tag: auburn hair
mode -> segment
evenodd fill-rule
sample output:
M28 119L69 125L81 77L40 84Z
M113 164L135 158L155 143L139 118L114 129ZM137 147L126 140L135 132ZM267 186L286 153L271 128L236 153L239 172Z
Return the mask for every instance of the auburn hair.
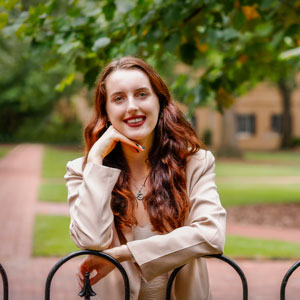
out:
M182 226L189 211L189 201L186 189L186 168L188 157L197 152L202 146L191 125L185 119L181 111L176 107L166 84L153 68L141 59L133 57L124 57L108 64L101 73L97 82L94 101L94 117L85 130L86 158L95 141L105 132L108 119L105 106L107 96L105 83L107 77L113 72L120 69L126 70L137 69L145 73L149 78L151 85L159 100L160 106L160 112L157 124L155 128L153 143L149 152L148 161L150 172L149 178L150 188L144 200L144 205L149 215L154 230L163 233ZM111 153L105 157L103 164L110 167L118 168L122 171L112 192L111 205L116 226L119 230L138 223L132 214L136 204L136 199L130 189L130 176L128 166L120 145L118 143Z

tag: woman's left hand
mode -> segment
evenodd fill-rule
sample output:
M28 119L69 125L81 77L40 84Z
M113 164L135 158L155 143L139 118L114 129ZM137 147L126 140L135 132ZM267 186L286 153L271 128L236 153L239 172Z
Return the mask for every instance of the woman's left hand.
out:
M81 284L79 285L83 286L85 272L89 272L90 274L94 271L96 271L96 274L92 277L90 279L90 284L93 285L112 271L115 267L112 263L105 259L101 257L94 255L88 255L82 262L80 265L78 274L79 280Z

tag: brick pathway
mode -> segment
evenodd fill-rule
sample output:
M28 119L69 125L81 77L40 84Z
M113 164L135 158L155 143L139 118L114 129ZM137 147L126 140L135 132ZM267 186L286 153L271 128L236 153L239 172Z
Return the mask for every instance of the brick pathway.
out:
M32 230L35 213L67 215L68 211L66 204L50 204L37 202L38 187L40 182L40 170L43 151L43 146L31 144L18 146L7 155L4 159L0 160L0 201L1 205L0 214L0 261L6 269L9 278L10 288L10 300L39 300L43 299L46 277L49 271L59 258L31 258L32 236ZM279 299L279 290L281 281L286 271L295 262L291 261L265 260L236 260L247 276L249 288L249 300L274 300ZM210 258L208 264L213 294L216 300L230 300L241 299L241 284L236 274L227 264ZM74 292L77 288L77 283L74 275L78 264L78 259L67 263L58 273L53 282L51 292L52 300L81 299ZM273 229L270 227L252 226L237 224L228 224L227 233L239 235L277 239L288 241L299 241L300 230ZM287 300L294 300L299 299L300 289L300 269L291 278L287 287ZM0 283L0 300L2 287Z

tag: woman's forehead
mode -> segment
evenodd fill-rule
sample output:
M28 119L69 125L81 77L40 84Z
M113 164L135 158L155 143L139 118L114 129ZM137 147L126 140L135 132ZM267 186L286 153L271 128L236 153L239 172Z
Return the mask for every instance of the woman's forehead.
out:
M107 78L106 81L106 89L108 94L113 93L119 90L124 91L133 89L148 88L152 90L151 84L149 79L147 75L143 71L135 69L123 70L125 69L118 69L110 74Z

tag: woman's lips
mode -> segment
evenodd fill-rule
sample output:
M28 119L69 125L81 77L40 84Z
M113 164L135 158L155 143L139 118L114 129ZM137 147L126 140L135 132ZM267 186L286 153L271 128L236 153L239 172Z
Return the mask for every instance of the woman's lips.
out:
M135 117L129 118L123 121L129 126L132 127L137 127L143 125L146 119L144 116L139 116Z

